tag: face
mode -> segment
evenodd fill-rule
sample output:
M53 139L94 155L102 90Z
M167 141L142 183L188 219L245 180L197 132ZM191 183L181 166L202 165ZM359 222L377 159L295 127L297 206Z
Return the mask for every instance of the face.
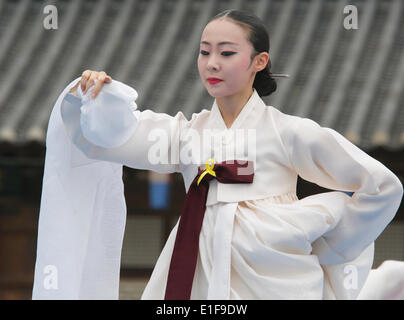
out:
M233 95L245 89L249 86L251 89L256 70L254 66L251 62L251 55L254 50L252 45L248 39L248 31L237 24L228 19L220 19L209 22L202 33L200 47L200 52L198 58L198 68L201 79L207 90L212 97L218 98ZM218 82L209 81L209 78L216 78L222 80Z

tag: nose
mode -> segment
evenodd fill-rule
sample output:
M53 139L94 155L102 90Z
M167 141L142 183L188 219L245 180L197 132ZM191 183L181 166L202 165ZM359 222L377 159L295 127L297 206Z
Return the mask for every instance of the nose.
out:
M218 62L216 57L212 54L209 58L208 60L207 67L208 71L218 71L220 68L220 66Z

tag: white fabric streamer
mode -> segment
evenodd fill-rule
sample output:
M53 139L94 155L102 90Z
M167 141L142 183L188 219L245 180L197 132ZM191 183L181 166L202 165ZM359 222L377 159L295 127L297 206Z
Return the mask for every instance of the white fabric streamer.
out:
M32 299L119 299L119 281L122 244L126 219L126 207L122 177L122 164L89 159L71 142L61 118L61 103L66 94L79 79L75 79L65 89L58 98L50 116L46 140L46 154L40 210L34 284ZM111 107L110 112L105 111L97 113L104 115L104 123L110 121L111 126L103 129L114 131L115 123L108 117L113 112L128 112L137 108L134 100L138 97L135 90L122 84L118 86L116 80L103 88L95 100L105 100L99 105ZM110 146L122 144L133 132L136 124L132 118L132 128L129 121L125 124L126 134L120 136L112 135L110 141L98 141L99 145ZM93 112L95 99L89 99L92 88L84 96L79 87L78 92L83 104L81 113ZM119 92L118 96L109 93L115 90ZM98 143L94 136L92 143Z

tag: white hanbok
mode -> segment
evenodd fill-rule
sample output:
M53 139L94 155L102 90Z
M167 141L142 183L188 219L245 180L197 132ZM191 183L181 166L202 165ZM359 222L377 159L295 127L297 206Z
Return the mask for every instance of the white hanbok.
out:
M212 157L218 162L235 159L254 161L254 181L250 184L223 184L214 179L210 182L205 215L199 240L199 252L190 299L356 299L364 285L373 264L374 241L393 218L401 202L403 189L399 179L381 163L368 155L332 129L322 127L312 120L285 114L271 106L266 106L255 90L230 128L226 127L215 99L211 111L204 109L187 120L181 111L175 117L149 110L139 111L134 103L125 105L121 96L128 86L114 80L110 84L106 84L96 99L89 100L92 89L84 96L79 89L79 98L68 93L61 103L61 115L68 135L73 143L89 160L115 163L133 168L152 170L162 173L180 172L183 176L186 192L197 174L198 166L204 167L204 163ZM150 279L142 295L142 299L164 299L167 277L178 225L178 220L161 252ZM298 199L296 195L297 175L332 191ZM166 143L159 146L159 161L153 157L158 136ZM119 102L114 109L114 96ZM214 143L205 143L213 136ZM352 197L342 191L353 192Z

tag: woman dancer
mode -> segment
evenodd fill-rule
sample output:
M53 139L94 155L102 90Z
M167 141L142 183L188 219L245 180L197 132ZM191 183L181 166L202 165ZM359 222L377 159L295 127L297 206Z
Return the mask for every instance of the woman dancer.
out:
M256 16L240 10L227 10L212 18L202 32L198 68L201 79L209 94L215 99L210 111L202 110L189 120L179 111L175 117L149 110L139 111L134 101L138 97L135 90L111 78L106 73L88 70L65 89L61 96L61 115L69 137L88 160L114 163L140 169L154 170L163 173L182 172L187 193L182 214L166 242L141 299L355 299L363 286L373 261L373 242L393 218L401 201L403 189L399 179L382 164L355 146L334 130L322 127L310 119L285 114L271 106L266 106L261 98L276 91L276 82L270 70L269 37L264 25ZM297 175L332 191L298 199L296 195ZM346 266L354 267L357 277L355 284L347 282ZM156 136L167 143L155 154ZM352 197L341 191L353 192ZM215 143L207 143L213 137Z

